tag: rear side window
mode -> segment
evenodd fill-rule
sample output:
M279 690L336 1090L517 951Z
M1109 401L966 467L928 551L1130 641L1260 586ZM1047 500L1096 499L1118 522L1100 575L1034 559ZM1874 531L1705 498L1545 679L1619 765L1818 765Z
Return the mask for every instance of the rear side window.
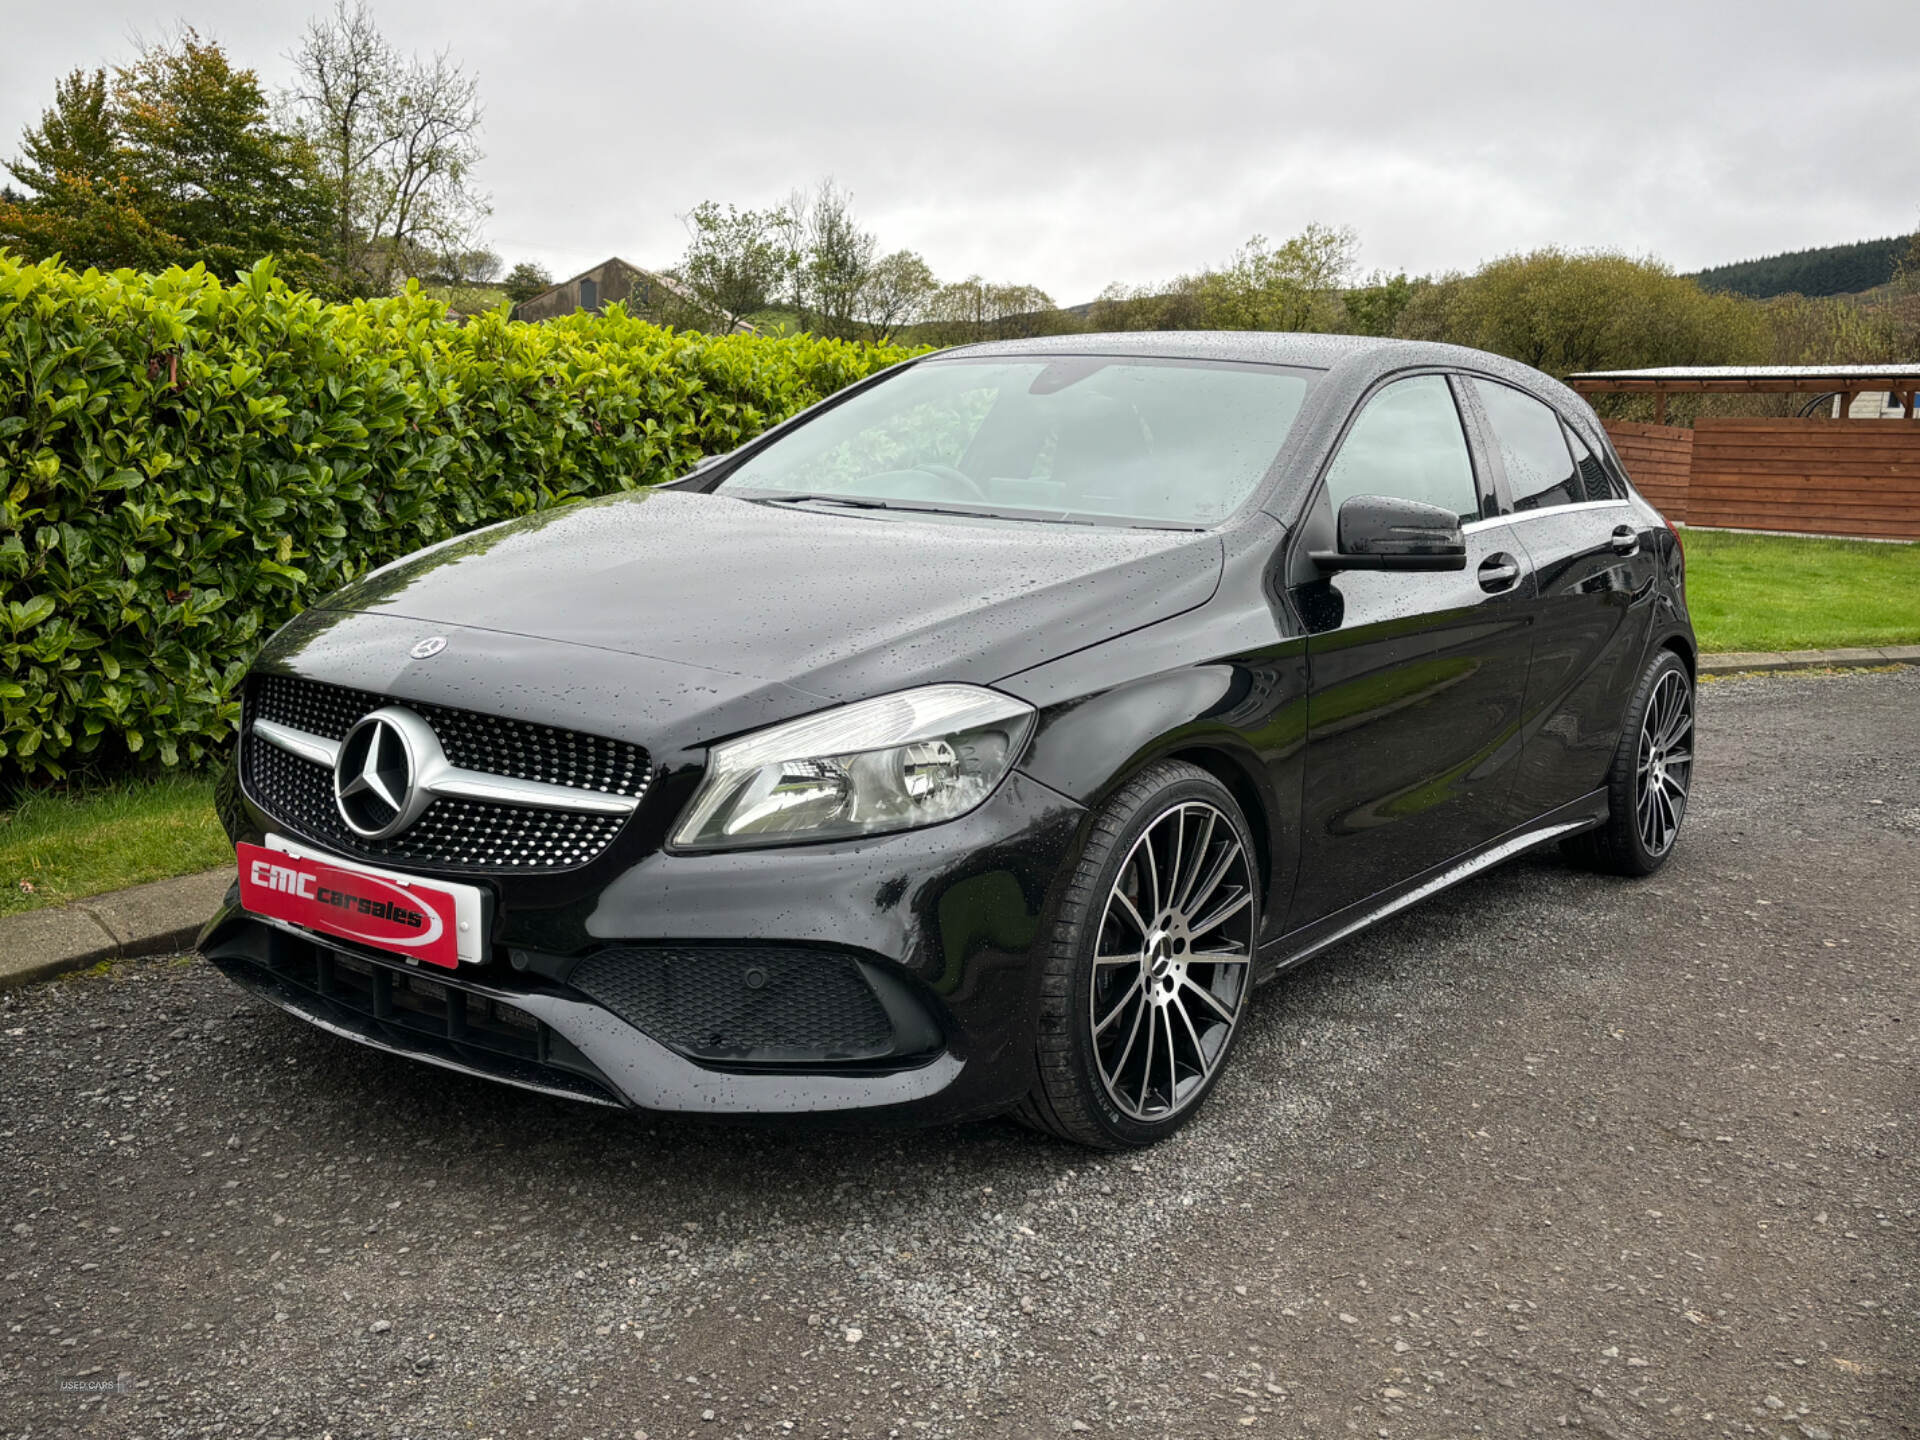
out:
M1464 524L1479 518L1480 506L1472 465L1460 419L1447 381L1431 374L1394 382L1376 393L1353 424L1326 475L1326 498L1334 514L1345 500L1364 494L1425 502L1456 513Z
M1509 386L1476 378L1471 382L1493 428L1516 512L1579 503L1588 498L1559 418L1548 406Z

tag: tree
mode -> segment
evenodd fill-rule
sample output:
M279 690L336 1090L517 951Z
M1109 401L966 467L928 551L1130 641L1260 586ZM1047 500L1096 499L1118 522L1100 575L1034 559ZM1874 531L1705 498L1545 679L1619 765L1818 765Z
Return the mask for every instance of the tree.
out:
M189 27L173 42L150 47L131 65L116 71L114 106L123 160L139 187L142 210L157 227L178 238L180 263L200 263L225 276L239 273L264 254L278 254L287 278L316 279L329 244L327 225L332 196L308 146L273 125L266 96L254 71L233 68L218 43L201 40Z
M1108 286L1092 305L1089 316L1089 327L1096 331L1182 330L1204 328L1197 277L1181 276L1166 285L1130 286L1117 282Z
M977 275L939 287L927 304L928 322L920 328L922 337L938 344L958 344L994 339L1020 338L1071 329L1046 293L1031 285L990 284Z
M1091 307L1090 322L1094 330L1192 329L1196 328L1326 332L1350 329L1354 319L1344 289L1352 269L1357 240L1351 230L1311 223L1299 234L1275 246L1256 233L1223 267L1180 276L1161 285L1110 285Z
M859 295L859 314L869 339L877 343L889 343L903 327L918 318L937 289L938 282L924 259L915 252L899 250L876 261L869 270Z
M1446 276L1419 290L1402 311L1396 332L1405 337L1450 341L1506 355L1558 376L1589 370L1670 365L1758 363L1767 359L1771 346L1763 310L1756 303L1730 295L1709 293L1659 262L1612 253L1574 254L1551 248L1492 261L1471 276Z
M743 210L706 201L682 218L689 234L689 247L672 276L701 307L719 316L722 330L731 329L736 321L766 309L790 282L797 263L783 212Z
M28 126L22 137L22 155L6 167L27 193L8 191L0 199L0 241L35 259L61 253L73 264L102 268L159 268L173 249L173 238L158 231L142 211L135 183L124 173L112 96L106 70L76 70L56 84L54 105L44 112L39 126Z
M1232 258L1225 268L1200 275L1197 288L1203 323L1210 328L1303 332L1327 332L1342 329L1346 315L1340 292L1352 268L1357 241L1352 230L1314 224L1274 248L1262 235L1255 235Z
M1360 335L1385 337L1393 335L1400 316L1411 303L1418 287L1428 282L1411 280L1403 273L1387 276L1378 272L1363 285L1348 289L1342 297L1349 332Z
M1908 359L1897 306L1865 307L1846 297L1806 297L1789 294L1762 302L1771 344L1770 363L1793 365L1819 365L1897 363Z
M473 170L482 157L476 141L482 118L476 82L444 50L427 59L401 57L378 31L363 0L337 0L333 16L312 21L293 60L299 80L288 101L301 133L319 156L334 197L332 223L343 288L377 295L391 292L402 278L445 263L456 252L475 248L474 237L490 206L472 184Z
M533 261L522 261L515 264L505 277L501 285L509 300L517 304L530 298L553 285L552 276L545 266Z
M503 264L502 258L495 252L484 247L467 250L457 250L440 257L437 279L448 285L457 287L485 286L499 277Z
M384 132L379 113L386 104L401 62L363 4L350 7L338 0L332 20L310 19L301 48L293 57L300 78L290 101L297 125L313 147L334 188L333 253L344 274L365 278L370 238L363 227Z
M220 46L187 29L170 42L149 47L130 65L107 73L77 71L56 85L55 105L23 134L23 156L8 167L28 194L0 205L0 240L35 258L58 252L75 265L149 268L200 263L229 278L269 253L281 256L283 276L298 281L317 279L329 240L324 220L331 200L323 177L304 143L275 126L256 74L232 66Z
M796 190L777 220L788 251L795 257L790 284L790 296L805 328L833 338L852 339L858 335L861 295L874 261L877 237L860 227L852 211L852 196L827 177L810 193Z

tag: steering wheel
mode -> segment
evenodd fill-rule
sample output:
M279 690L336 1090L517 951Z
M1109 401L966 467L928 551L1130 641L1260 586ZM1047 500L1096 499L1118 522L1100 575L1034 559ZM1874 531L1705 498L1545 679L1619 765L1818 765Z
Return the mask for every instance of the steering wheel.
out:
M912 469L929 474L960 487L967 495L981 502L990 503L990 498L977 481L956 467L937 462L926 462L913 465Z

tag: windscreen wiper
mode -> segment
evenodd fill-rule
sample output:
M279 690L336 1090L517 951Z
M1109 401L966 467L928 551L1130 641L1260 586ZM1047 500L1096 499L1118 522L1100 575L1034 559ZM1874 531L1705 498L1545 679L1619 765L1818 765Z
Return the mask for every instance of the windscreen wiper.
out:
M1000 511L985 507L970 508L943 506L931 502L895 501L828 493L801 493L764 497L771 501L786 504L815 503L848 508L872 509L910 513L943 514L992 518L1023 518L1018 516L1010 517Z
M755 500L792 505L815 503L841 507L906 513L948 515L1029 523L1061 523L1103 528L1197 531L1205 529L1204 525L1185 522L1165 522L1094 513L1010 508L944 506L929 502L884 500L827 493L784 493L756 495Z

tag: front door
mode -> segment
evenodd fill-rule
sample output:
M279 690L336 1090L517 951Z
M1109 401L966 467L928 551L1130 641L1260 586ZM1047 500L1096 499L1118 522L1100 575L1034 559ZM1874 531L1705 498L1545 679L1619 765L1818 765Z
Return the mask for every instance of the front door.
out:
M1384 494L1441 505L1462 515L1469 556L1464 570L1430 573L1349 570L1293 587L1293 597L1308 629L1309 697L1299 872L1289 929L1368 898L1501 833L1520 748L1520 719L1529 661L1534 573L1506 518L1492 516L1491 490L1478 478L1451 386L1444 375L1423 375L1392 382L1368 398L1341 441L1303 530L1325 529L1345 498Z

